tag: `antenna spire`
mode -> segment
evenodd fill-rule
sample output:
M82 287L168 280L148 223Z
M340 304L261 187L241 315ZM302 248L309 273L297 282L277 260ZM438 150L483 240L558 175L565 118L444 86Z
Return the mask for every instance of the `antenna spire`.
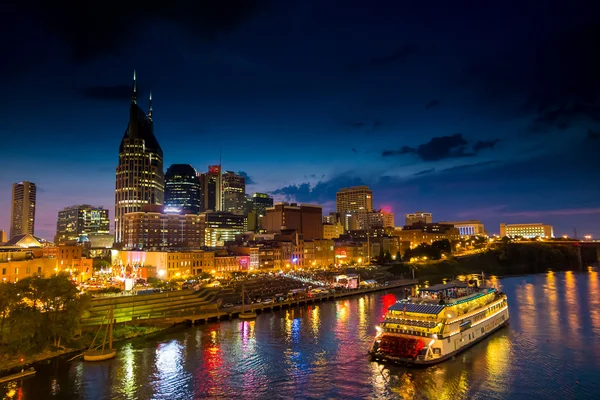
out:
M137 89L136 76L136 72L134 68L133 75L133 88L132 99L132 103L135 104L137 103Z
M152 122L152 93L150 90L149 101L149 106L148 117Z

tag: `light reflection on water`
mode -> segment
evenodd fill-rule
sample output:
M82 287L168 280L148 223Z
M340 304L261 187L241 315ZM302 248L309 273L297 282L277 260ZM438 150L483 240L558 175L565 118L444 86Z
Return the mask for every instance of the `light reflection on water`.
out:
M489 280L508 294L511 325L453 359L432 368L415 370L370 362L366 354L385 309L405 294L400 291L364 296L261 315L254 321L229 321L170 332L152 339L140 339L121 345L116 360L91 365L83 362L61 363L42 368L35 377L20 383L0 386L1 394L10 393L23 399L64 398L111 399L276 398L424 399L591 398L600 391L600 341L600 277L596 271L584 273L557 273Z

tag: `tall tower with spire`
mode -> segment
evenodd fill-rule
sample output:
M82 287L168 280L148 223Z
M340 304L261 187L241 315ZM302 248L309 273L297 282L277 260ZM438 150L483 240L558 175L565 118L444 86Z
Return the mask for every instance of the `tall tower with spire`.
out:
M119 161L116 171L115 216L115 243L122 243L126 233L123 228L123 216L128 213L140 211L143 206L148 204L155 205L162 205L164 198L163 152L155 136L152 118L152 107L150 94L150 107L147 115L137 104L137 84L136 73L134 69L132 95L130 107L129 123L122 139L119 150Z

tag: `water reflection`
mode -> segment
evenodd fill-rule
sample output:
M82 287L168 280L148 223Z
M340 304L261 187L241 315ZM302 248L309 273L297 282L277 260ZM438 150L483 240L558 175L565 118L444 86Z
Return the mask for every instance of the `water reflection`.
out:
M273 398L416 399L593 398L600 390L599 345L596 340L600 332L600 285L598 273L593 271L582 274L555 273L502 279L495 282L510 296L511 327L499 331L454 359L431 368L416 370L370 362L366 354L385 309L403 295L403 290L264 314L253 321L226 321L168 333L156 338L123 344L116 359L104 364L62 363L40 370L35 378L0 386L0 393L12 393L13 398L33 399L54 398L157 398L181 399L206 398Z

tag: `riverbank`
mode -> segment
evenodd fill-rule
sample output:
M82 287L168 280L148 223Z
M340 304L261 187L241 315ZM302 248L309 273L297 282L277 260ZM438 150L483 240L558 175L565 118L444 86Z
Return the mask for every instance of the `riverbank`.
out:
M506 276L542 273L550 270L557 271L578 270L577 254L572 246L542 243L533 243L526 245L512 244L500 245L484 252L466 257L452 258L429 263L404 263L390 266L388 270L398 276L412 276L413 270L415 278L421 281L427 280L435 282L461 275L478 274L484 271L487 275Z
M66 348L61 350L47 350L31 355L6 355L4 354L0 356L0 375L6 375L17 372L24 368L35 367L36 364L47 363L55 359L65 358L69 358L77 355L89 348L95 334L93 331L87 331L79 340L79 346ZM125 340L144 337L148 337L168 330L173 328L173 324L158 324L154 325L135 326L127 325L116 325L113 332L113 342L117 343ZM102 342L103 338L103 332L100 332L96 340Z

